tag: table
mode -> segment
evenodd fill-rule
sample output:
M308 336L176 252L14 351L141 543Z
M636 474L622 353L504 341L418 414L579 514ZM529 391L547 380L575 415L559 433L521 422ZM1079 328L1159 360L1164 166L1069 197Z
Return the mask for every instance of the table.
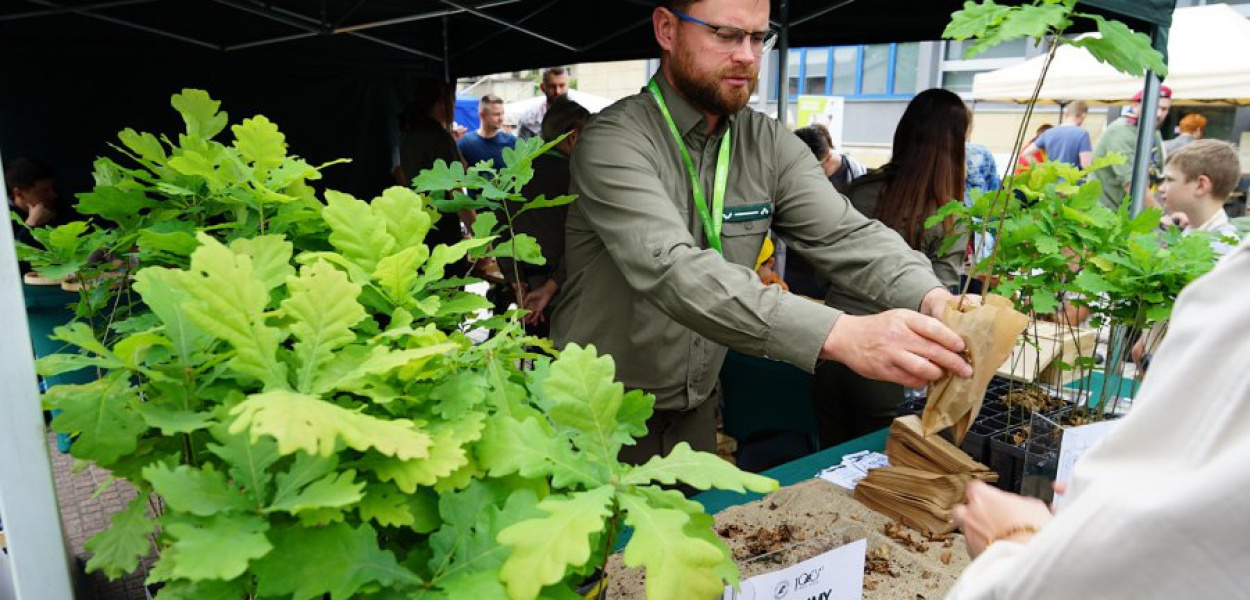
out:
M765 471L760 474L777 480L782 487L792 485L815 477L820 470L840 463L843 456L865 450L883 452L888 434L888 428L883 428L877 431L847 442L804 457ZM743 493L721 490L710 490L691 497L701 503L709 514L714 514L733 506L744 504L762 498L762 494L749 492Z

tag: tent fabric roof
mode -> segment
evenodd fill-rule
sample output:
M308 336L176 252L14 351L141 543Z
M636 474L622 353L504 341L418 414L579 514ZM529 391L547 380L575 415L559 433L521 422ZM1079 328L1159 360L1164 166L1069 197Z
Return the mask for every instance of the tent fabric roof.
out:
M1173 90L1173 104L1220 102L1250 105L1250 22L1225 3L1176 10L1168 41L1169 74L1164 83ZM1061 45L1047 73L1040 97L1043 101L1085 100L1092 103L1124 103L1143 88L1141 78L1125 75L1097 61L1083 48ZM1032 93L1045 60L1043 55L1009 67L978 75L974 79L972 97L977 100L1027 102Z
M57 165L64 194L89 189L93 157L114 154L106 144L123 128L159 132L178 131L181 124L167 104L171 95L186 87L202 88L222 102L233 120L262 113L281 126L292 149L315 163L348 156L353 162L325 170L325 186L368 197L392 182L393 148L398 141L397 114L407 105L415 73L463 76L567 64L657 57L649 22L654 0L7 0L0 3L0 49L4 84L0 86L0 149L5 157L37 156ZM962 0L789 0L791 47L937 39ZM1134 29L1168 24L1175 0L1087 0L1081 7L1106 14L1111 10ZM772 0L774 19L779 18L779 0Z
M72 52L93 52L127 46L137 53L157 40L176 44L169 48L188 54L221 53L252 61L279 61L360 68L399 68L465 76L561 64L642 58L656 55L650 28L650 12L655 0L298 0L14 0L0 5L0 49L45 46ZM951 14L962 6L962 0L790 0L791 47L938 39ZM1093 12L1112 13L1137 29L1168 24L1174 0L1088 0L1082 5ZM778 0L772 0L774 21L778 18Z

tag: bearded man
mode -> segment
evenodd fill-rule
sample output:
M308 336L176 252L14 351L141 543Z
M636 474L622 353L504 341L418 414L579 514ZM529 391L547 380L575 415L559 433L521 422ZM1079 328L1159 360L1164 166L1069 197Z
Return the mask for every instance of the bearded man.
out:
M653 29L662 53L660 70L640 94L623 99L595 117L581 135L571 165L573 202L566 223L567 296L552 318L556 343L592 344L616 360L618 376L626 386L656 395L656 410L647 423L647 435L621 452L621 460L638 464L685 441L697 450L714 451L718 377L727 349L789 362L811 373L821 359L841 361L862 375L918 388L948 372L970 377L961 338L935 318L952 294L942 288L925 257L911 250L894 231L859 214L829 183L805 144L778 122L745 106L757 82L760 61L773 44L768 0L670 0L653 10ZM838 287L861 295L886 312L856 317L762 284L751 270L770 228Z

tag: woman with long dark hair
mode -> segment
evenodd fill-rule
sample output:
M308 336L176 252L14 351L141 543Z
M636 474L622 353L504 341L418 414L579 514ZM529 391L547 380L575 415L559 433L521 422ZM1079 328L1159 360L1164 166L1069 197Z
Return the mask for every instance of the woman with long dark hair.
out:
M885 166L853 181L846 194L858 211L893 228L910 246L928 257L939 280L950 289L957 286L966 248L966 242L956 242L945 252L940 251L950 230L949 222L925 229L924 223L944 204L963 199L965 182L965 144L971 118L970 111L956 94L942 89L929 89L917 95L908 105L895 131L892 158ZM818 365L813 381L813 396L822 446L826 447L850 440L888 425L903 398L903 388L897 384L866 379L840 363L830 361ZM853 315L874 314L886 309L877 299L859 296L856 290L833 288L826 295L825 303Z

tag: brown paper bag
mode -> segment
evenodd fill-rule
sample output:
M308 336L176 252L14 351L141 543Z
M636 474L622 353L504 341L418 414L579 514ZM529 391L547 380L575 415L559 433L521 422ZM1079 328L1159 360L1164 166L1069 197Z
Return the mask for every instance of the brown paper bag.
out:
M946 308L942 321L956 332L964 341L967 349L965 355L972 364L974 372L971 378L965 379L948 374L931 386L922 419L924 435L931 435L949 427L954 427L953 433L956 444L961 443L980 410L986 389L996 370L1010 354L1017 338L1027 327L1029 320L1027 316L1014 310L1009 299L995 295L986 295L981 306L972 307L967 304L960 308L958 298L951 300Z

